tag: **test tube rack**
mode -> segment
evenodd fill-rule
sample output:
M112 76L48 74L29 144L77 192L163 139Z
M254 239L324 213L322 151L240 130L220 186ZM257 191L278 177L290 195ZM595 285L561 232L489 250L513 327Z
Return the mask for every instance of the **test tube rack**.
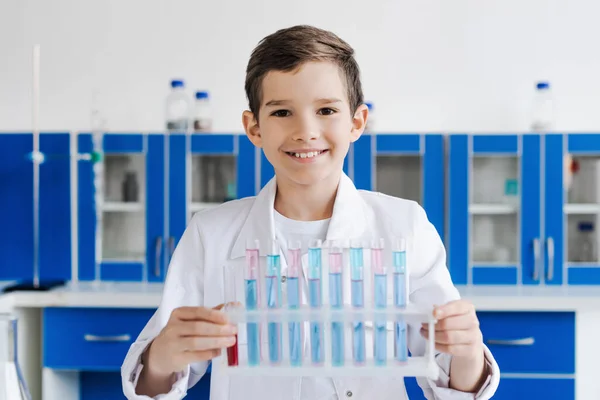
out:
M436 321L433 317L432 308L419 308L409 303L406 308L397 308L389 307L384 309L368 307L357 309L349 305L338 309L326 307L317 310L306 306L295 309L284 308L272 310L267 309L247 310L242 306L230 307L225 312L230 322L238 325L238 338L245 336L246 324L251 323L259 324L263 333L269 323L281 323L282 331L282 361L275 365L271 364L267 356L268 350L268 342L262 339L260 344L262 357L260 365L248 365L247 360L247 345L243 338L238 344L238 356L237 365L229 366L226 352L213 361L213 369L217 368L223 373L230 375L260 376L351 377L365 377L400 376L438 378L439 369L435 361L434 334ZM337 322L343 323L345 327L346 340L350 341L352 332L351 323L362 320L367 328L367 332L374 330L373 321L386 322L389 357L385 364L376 364L370 356L364 363L358 365L353 362L351 351L346 350L344 366L334 366L331 362L331 324ZM312 322L322 323L324 328L324 359L322 364L315 365L310 361L309 337L304 336L304 358L301 365L290 365L288 348L289 350L288 324L292 322L302 322L304 332L308 332L308 324ZM395 361L393 353L393 324L399 320L418 328L423 323L428 324L429 333L424 356L410 356L403 362ZM373 334L371 339L367 341L367 346L373 346Z

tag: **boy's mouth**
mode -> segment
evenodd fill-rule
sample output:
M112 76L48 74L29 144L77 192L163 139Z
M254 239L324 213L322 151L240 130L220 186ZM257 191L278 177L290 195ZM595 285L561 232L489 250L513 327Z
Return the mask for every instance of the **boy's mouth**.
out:
M313 151L292 152L286 152L289 156L294 157L300 159L308 159L317 157L328 151L329 150L311 150Z

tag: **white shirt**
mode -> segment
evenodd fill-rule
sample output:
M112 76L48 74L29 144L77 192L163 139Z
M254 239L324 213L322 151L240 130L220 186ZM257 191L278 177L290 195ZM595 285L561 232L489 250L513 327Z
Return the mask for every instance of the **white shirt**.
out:
M146 396L137 395L134 390L141 371L141 355L166 324L173 309L183 306L197 306L214 307L224 302L223 271L226 266L239 270L244 269L246 242L259 238L261 257L269 253L271 243L276 237L274 205L276 183L274 178L254 197L231 201L212 209L197 213L182 236L173 255L165 282L163 296L156 312L130 348L121 370L124 393L129 400L149 400ZM422 307L432 308L434 304L444 304L460 297L451 280L446 264L445 249L435 229L420 206L414 202L368 191L359 191L346 175L342 174L331 218L326 229L326 241L341 241L360 240L365 242L382 237L388 242L392 237L406 238L409 290L409 302ZM297 376L276 379L251 376L231 376L227 374L221 358L213 360L210 400L302 400L306 398L333 397L327 384L311 386L309 381ZM435 360L440 372L437 379L417 378L427 400L490 399L495 392L500 378L498 366L489 350L484 346L486 360L492 372L483 388L476 394L459 392L448 387L451 356L443 353L436 354ZM402 400L407 398L402 377L386 378L354 377L334 380L336 393L340 399L352 392L352 399ZM157 396L155 400L176 400L184 397L188 388L196 384L206 372L208 362L192 363L181 375L169 393ZM419 333L420 327L408 325L407 346L413 356L421 356L425 354L426 342ZM350 304L349 294L344 291L344 303ZM368 287L365 283L365 299L370 298ZM241 346L244 339L241 330L238 338Z

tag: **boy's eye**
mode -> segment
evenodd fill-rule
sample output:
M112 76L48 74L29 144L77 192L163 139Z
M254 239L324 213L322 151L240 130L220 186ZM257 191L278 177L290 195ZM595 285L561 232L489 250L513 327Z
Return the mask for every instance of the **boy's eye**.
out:
M290 115L289 111L287 110L276 110L278 111L274 111L271 115L277 117L285 117Z
M319 110L319 114L324 115L332 115L337 111L331 108L323 108Z

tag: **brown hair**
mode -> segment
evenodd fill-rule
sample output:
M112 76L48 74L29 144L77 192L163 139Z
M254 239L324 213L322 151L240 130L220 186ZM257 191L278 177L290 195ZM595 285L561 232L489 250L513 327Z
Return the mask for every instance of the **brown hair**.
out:
M262 82L267 73L274 70L288 72L296 69L306 62L315 61L328 61L337 65L345 77L349 104L352 114L363 102L363 95L359 68L354 56L354 50L350 45L331 32L307 25L299 25L279 30L261 40L252 53L248 63L246 72L245 89L251 111L257 120L262 98Z

